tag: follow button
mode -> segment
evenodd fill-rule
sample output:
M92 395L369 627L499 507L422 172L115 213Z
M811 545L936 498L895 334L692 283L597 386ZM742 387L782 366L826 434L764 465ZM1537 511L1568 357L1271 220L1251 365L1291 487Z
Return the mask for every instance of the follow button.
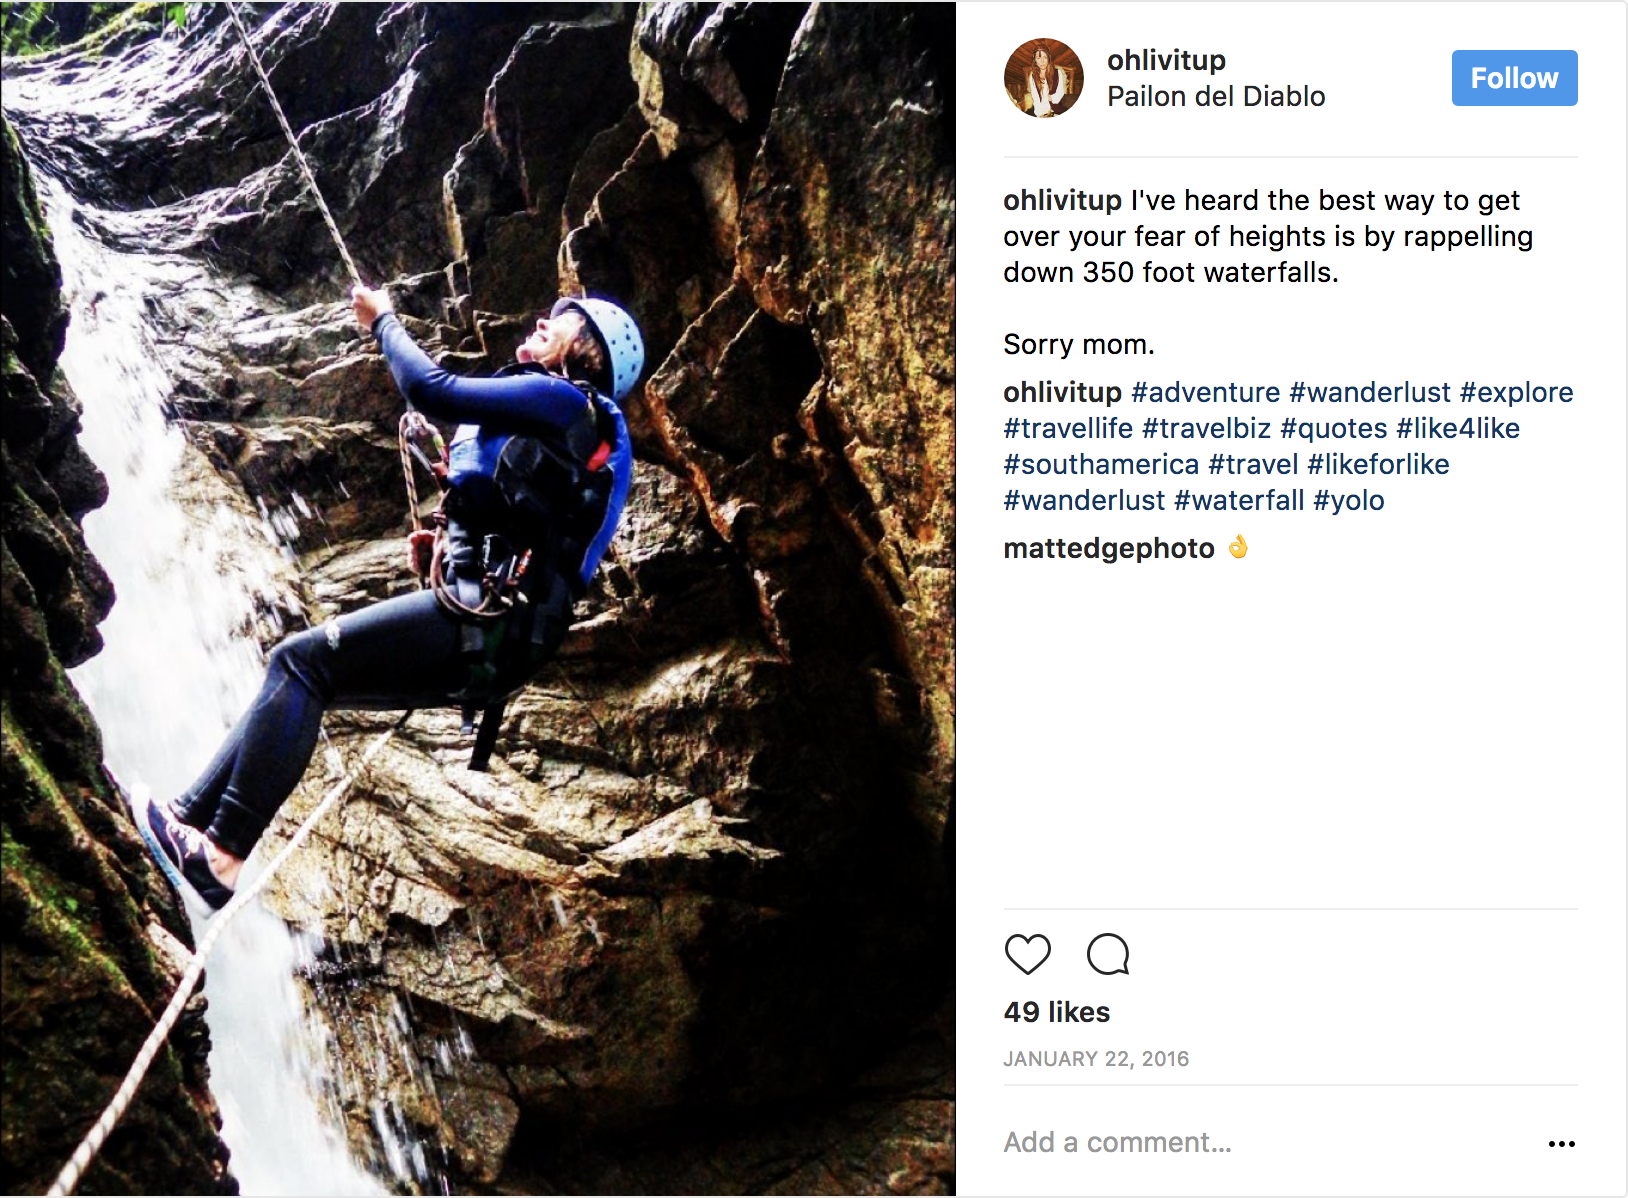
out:
M1454 106L1575 106L1578 99L1578 54L1574 51L1504 51L1458 50L1452 54L1452 92Z

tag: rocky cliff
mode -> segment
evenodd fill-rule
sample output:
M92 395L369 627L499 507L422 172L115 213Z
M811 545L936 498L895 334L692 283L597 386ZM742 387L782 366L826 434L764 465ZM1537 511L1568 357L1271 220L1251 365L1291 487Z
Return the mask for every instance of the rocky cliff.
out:
M8 122L0 183L0 253L4 404L0 430L0 646L3 650L3 766L0 770L0 835L3 839L3 886L0 890L0 960L3 964L4 1099L0 1130L7 1193L43 1193L114 1092L183 970L190 931L102 777L100 736L65 673L101 647L96 627L115 598L107 578L85 547L78 519L106 499L106 482L76 443L79 408L55 369L68 320L57 264L29 172ZM121 1128L83 1180L84 1193L236 1192L225 1179L225 1150L213 1131L213 1104L205 1087L201 997L158 1062Z
M408 327L453 370L482 371L508 361L530 314L561 292L605 294L627 304L645 329L651 370L627 408L639 463L628 517L557 661L512 703L490 775L470 774L455 712L416 713L272 891L275 909L325 938L309 987L336 1046L329 1083L344 1099L355 1145L407 1189L934 1192L953 1185L952 918L948 839L953 801L953 15L946 6L550 5L257 6L255 41L353 254L371 279L389 280ZM225 14L205 10L180 40L116 42L96 64L68 53L18 70L51 104L20 102L14 116L32 153L76 192L99 239L152 257L150 320L176 385L167 405L222 476L275 516L302 572L278 619L310 623L412 585L397 563L404 513L393 426L400 404L373 346L348 322L343 269ZM419 1164L392 1163L374 1137L381 1124L409 1131L428 1147ZM327 727L343 754L356 753L379 717L332 713ZM316 769L265 846L273 850L322 793Z

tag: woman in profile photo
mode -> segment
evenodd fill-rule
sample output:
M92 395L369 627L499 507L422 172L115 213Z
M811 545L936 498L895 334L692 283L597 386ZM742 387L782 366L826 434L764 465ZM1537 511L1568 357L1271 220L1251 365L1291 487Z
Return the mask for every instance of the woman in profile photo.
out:
M1018 111L1032 117L1054 117L1067 113L1079 98L1079 81L1084 77L1082 62L1068 45L1056 38L1037 38L1024 41L1012 51L1004 67L1004 86L1007 97Z
M1069 73L1066 68L1054 67L1048 49L1043 44L1037 46L1033 53L1033 64L1027 79L1031 113L1037 117L1051 117L1054 113L1053 106L1069 94Z

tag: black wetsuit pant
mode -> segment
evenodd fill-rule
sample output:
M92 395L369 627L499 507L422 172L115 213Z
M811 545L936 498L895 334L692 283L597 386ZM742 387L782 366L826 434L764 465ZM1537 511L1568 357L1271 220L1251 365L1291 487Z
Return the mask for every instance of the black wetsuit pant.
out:
M392 710L467 704L480 707L519 687L556 648L570 622L571 598L564 585L556 585L552 596L531 611L521 606L510 618L492 655L497 676L469 695L474 663L465 645L464 624L444 609L429 590L380 602L286 639L270 654L267 675L258 694L200 778L176 802L183 821L206 830L218 846L246 858L284 801L300 782L318 740L325 709ZM540 622L541 634L534 642L529 616Z

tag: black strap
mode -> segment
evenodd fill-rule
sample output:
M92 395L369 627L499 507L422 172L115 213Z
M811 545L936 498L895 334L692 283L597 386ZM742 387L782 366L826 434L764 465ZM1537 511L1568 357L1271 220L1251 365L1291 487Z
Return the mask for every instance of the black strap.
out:
M485 708L481 715L481 721L475 740L468 767L472 772L488 772L490 757L493 751L502 721L507 702L506 696Z
M479 656L481 663L492 669L502 653L525 653L530 672L553 654L568 625L571 607L578 596L581 581L548 566L545 558L535 577L542 584L535 599L513 608L501 624L465 625L465 637L471 627L477 629L484 647ZM502 694L492 698L480 713L480 721L468 766L471 771L487 773L510 695ZM464 733L468 734L476 709L468 700L477 698L472 686L462 709Z

